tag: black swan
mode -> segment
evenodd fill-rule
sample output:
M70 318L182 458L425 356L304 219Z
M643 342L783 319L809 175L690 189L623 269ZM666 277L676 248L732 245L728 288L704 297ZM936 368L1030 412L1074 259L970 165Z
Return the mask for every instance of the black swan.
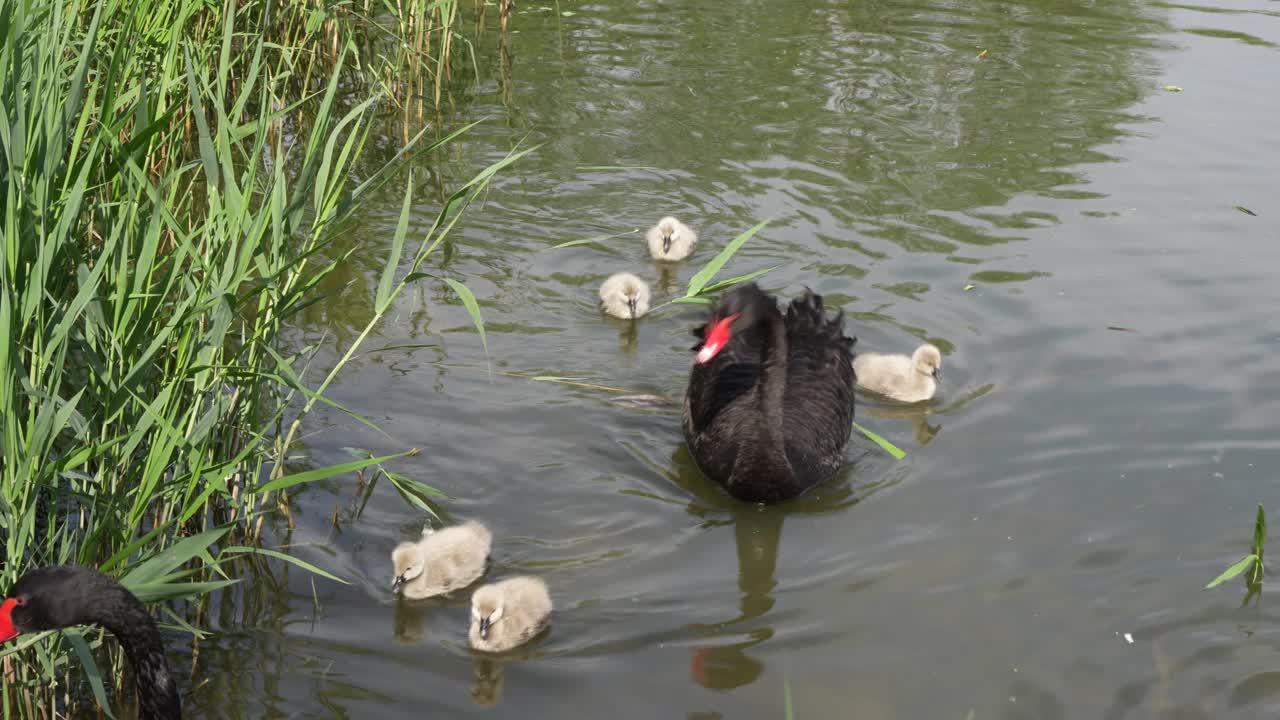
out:
M165 658L161 637L153 620L137 597L114 580L90 568L75 566L60 566L33 570L20 578L0 607L0 643L23 634L87 624L101 625L115 635L133 667L140 700L139 720L181 720L181 708L178 690Z
M852 365L854 338L845 337L843 312L828 320L821 297L809 291L790 303L784 318L774 299L753 283L732 289L714 305L705 325L693 331L700 340L685 399L682 431L700 469L740 501L774 503L791 499L833 476L842 464L853 421L855 374Z

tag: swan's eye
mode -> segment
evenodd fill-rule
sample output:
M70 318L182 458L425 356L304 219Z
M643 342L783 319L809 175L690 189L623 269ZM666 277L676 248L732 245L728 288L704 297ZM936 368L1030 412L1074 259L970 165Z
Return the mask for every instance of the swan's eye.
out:
M27 602L25 596L20 596L13 599L16 606L25 606Z

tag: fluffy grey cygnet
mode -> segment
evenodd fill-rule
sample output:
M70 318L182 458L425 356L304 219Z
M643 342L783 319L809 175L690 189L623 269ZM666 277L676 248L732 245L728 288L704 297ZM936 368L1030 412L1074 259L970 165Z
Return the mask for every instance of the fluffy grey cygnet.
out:
M604 311L609 315L623 319L636 319L646 314L649 308L650 291L648 285L636 275L629 273L618 273L609 277L602 285L599 293Z
M938 348L931 344L924 344L917 348L911 356L900 354L862 353L855 355L853 366L859 386L893 399L910 403L931 399L935 395L940 377L941 354Z
M522 645L537 635L549 625L552 608L552 602L544 580L530 576L518 576L479 588L473 594L469 637L472 648L487 652L503 652Z
M669 216L663 218L647 232L646 239L651 256L657 260L674 261L683 260L692 254L697 242L697 234L690 228L673 217Z
M491 546L491 532L478 522L470 521L462 524L424 535L420 541L400 543L392 553L394 572L392 589L403 593L407 598L418 599L447 593L468 586L480 578L485 569Z

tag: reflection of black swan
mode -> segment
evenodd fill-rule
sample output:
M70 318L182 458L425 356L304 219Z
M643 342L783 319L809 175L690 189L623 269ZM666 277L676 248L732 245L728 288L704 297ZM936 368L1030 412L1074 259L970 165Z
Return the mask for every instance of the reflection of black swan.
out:
M685 438L700 469L740 501L771 503L787 500L832 477L842 464L853 420L855 375L851 365L855 340L845 336L842 312L833 319L826 318L821 297L810 292L791 302L784 317L773 298L753 284L736 287L713 307L705 325L693 331L700 340L685 399L683 427Z
M141 720L177 720L181 717L180 700L176 685L166 662L161 638L152 619L136 596L112 579L89 568L70 566L35 569L19 579L0 608L0 643L22 634L89 624L101 625L115 635L133 667L139 694Z

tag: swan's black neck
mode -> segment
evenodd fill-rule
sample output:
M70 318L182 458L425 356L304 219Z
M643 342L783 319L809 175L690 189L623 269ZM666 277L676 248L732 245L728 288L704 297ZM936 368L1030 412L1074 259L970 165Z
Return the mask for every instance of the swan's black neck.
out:
M760 381L757 389L762 421L756 425L758 434L756 440L759 444L753 451L740 454L739 463L747 463L751 468L744 473L741 468L735 470L736 495L752 497L757 502L774 502L801 494L809 487L797 474L793 467L787 450L789 429L785 416L785 398L787 390L788 361L790 352L786 323L780 313L764 313L759 328L763 335L764 343Z
M166 661L162 640L153 620L137 597L120 587L117 597L106 598L96 609L98 616L97 622L116 636L127 656L135 674L140 706L139 720L179 720L181 716L180 699L176 683Z

